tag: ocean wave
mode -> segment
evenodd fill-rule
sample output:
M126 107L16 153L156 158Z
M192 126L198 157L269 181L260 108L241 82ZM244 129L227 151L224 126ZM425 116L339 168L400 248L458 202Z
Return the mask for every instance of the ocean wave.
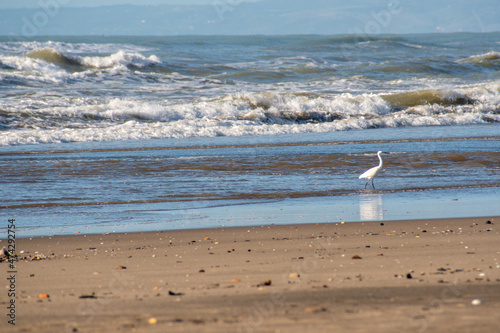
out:
M487 53L476 55L474 55L464 59L457 60L458 63L469 63L482 66L485 67L491 67L500 68L500 53L492 51Z
M160 59L154 55L147 57L138 53L131 53L120 50L117 52L108 56L87 56L83 57L77 56L68 56L61 53L52 48L48 48L44 49L37 49L28 53L26 57L34 59L38 59L46 62L50 64L55 64L66 68L69 66L82 66L84 68L95 68L99 69L117 67L115 66L126 67L142 68L162 63Z
M427 90L413 91L386 95L382 95L382 97L385 101L389 102L392 107L397 108L413 107L419 105L426 105L437 104L445 106L473 104L474 100L464 92L455 90L437 89L429 89Z
M152 55L148 57L138 53L128 53L121 50L109 56L100 57L96 56L92 57L82 57L80 61L83 65L88 67L101 69L104 68L110 68L118 66L130 67L137 68L142 68L159 64L162 62L156 55Z
M320 133L358 129L410 126L432 126L481 124L485 123L481 116L472 114L454 115L432 116L398 115L370 119L364 118L345 119L326 123L307 123L299 126L290 124L279 125L275 124L259 124L253 121L217 120L213 119L202 122L194 120L182 120L166 123L157 122L150 124L138 121L132 120L119 124L109 124L105 127L72 128L39 130L25 129L13 132L8 135L0 132L0 145L10 145L39 144L73 142L88 142L176 138L237 136ZM500 116L495 121L500 122Z
M26 56L27 58L38 59L46 62L50 64L54 64L62 66L64 68L70 66L72 69L76 66L81 66L80 61L71 57L64 55L51 48L45 49L37 49L28 53Z
M342 94L333 98L329 96L310 93L302 94L255 93L257 94L240 94L227 96L222 99L225 103L232 105L238 110L237 119L246 120L252 120L267 124L297 124L331 122L337 120L359 116L365 116L370 117L389 113L390 109L387 103L382 100L379 96L372 94L355 95L349 94Z
M37 83L35 82L46 83L51 83L58 84L67 82L70 77L70 73L62 67L57 64L65 61L63 57L56 53L52 54L48 52L44 54L38 54L41 56L52 57L54 62L48 62L42 59L37 58L36 52L33 57L27 56L0 56L0 62L9 69L4 71L0 83L4 83L17 82L18 85L23 86L31 86Z
M142 139L258 135L325 132L388 127L417 126L437 126L500 123L500 85L492 84L451 90L428 90L389 95L365 94L354 95L350 94L331 95L311 93L246 92L231 94L218 98L202 98L191 101L151 101L123 98L99 99L91 98L63 101L58 99L51 105L40 104L31 110L22 109L17 112L1 112L0 123L9 130L0 133L0 145L10 145L83 141L133 140ZM27 100L26 105L33 106Z
M19 85L30 86L39 83L53 83L58 84L71 82L77 80L82 81L90 81L95 80L95 74L100 71L108 71L110 80L118 72L129 72L152 69L165 73L170 73L170 69L161 65L161 61L156 55L145 56L139 53L133 53L120 50L110 55L104 56L84 56L70 55L62 53L53 48L46 48L42 49L36 49L31 51L25 55L20 55L0 56L0 69L9 70L0 77L0 82L18 82Z

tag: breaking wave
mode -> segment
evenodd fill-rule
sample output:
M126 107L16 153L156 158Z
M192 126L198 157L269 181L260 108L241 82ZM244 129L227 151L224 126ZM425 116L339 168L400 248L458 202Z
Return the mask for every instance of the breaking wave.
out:
M0 74L0 84L9 82L14 80L20 84L29 86L37 82L65 83L77 80L92 80L98 70L106 70L110 71L110 75L116 74L117 71L132 71L153 68L163 72L169 72L168 68L162 68L160 59L155 55L145 56L136 52L128 52L121 50L109 55L103 56L78 56L64 53L58 51L53 48L34 49L24 55L12 56L0 56L0 68L8 69L8 71Z
M463 63L469 63L486 67L493 67L500 68L500 53L491 51L487 53L478 55L474 55L464 59L459 60L456 62Z
M149 101L120 98L98 100L88 98L70 100L55 107L16 112L0 111L0 125L11 130L7 133L0 133L0 145L89 141L229 136L325 132L387 127L482 124L500 122L500 85L489 85L452 90L424 90L388 95L366 94L357 95L343 94L333 96L311 93L276 93L270 92L238 93L217 98L192 101Z
M27 58L36 59L42 60L50 64L51 63L64 66L78 66L82 64L77 60L66 56L60 53L53 49L48 49L37 49L28 53L26 56Z
M111 68L116 66L120 66L141 68L155 65L161 63L157 56L153 55L146 57L138 53L128 53L121 50L108 56L74 57L67 56L53 49L50 48L46 49L37 49L28 53L26 57L34 59L38 59L46 62L50 64L56 64L65 67L80 66L86 68Z

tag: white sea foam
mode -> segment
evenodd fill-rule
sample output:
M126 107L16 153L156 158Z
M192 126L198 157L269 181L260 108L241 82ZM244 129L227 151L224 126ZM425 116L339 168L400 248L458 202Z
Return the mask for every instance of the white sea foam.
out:
M458 115L424 116L406 115L388 116L372 119L363 118L345 119L328 123L295 125L291 124L280 125L276 124L259 124L250 121L218 120L213 119L202 122L194 120L185 119L174 122L163 123L161 122L147 123L131 120L118 124L105 127L91 127L83 129L50 129L46 130L28 129L17 131L8 135L0 134L0 145L9 145L70 142L108 141L118 140L133 140L163 138L209 137L222 136L269 135L299 133L313 133L350 130L351 129L363 129L375 127L422 126L441 125L459 125L484 123L480 116L471 114Z
M62 101L58 99L58 105L45 106L41 103L36 115L41 122L17 130L0 134L0 145L13 145L22 144L146 139L283 134L325 132L384 127L478 124L488 122L499 122L500 85L493 85L465 88L454 93L467 94L477 101L473 104L457 105L423 104L396 111L379 95L371 94L354 95L344 94L332 97L316 94L240 93L215 99L203 98L192 102L180 101L150 101L121 98L103 99L99 100L84 98ZM47 125L45 119L64 122L68 118L73 118L73 126L57 128Z
M155 55L145 56L139 53L132 53L121 50L107 56L69 56L62 53L53 48L46 49L36 49L26 54L20 55L0 56L0 64L16 70L16 71L0 69L0 82L9 82L11 81L22 82L28 85L34 85L46 83L61 84L76 80L92 83L93 81L114 80L113 76L121 72L128 72L132 69L137 68L143 68L154 65L161 64L161 60Z
M500 60L500 52L496 52L492 51L487 53L476 55L471 56L467 58L456 61L459 62L465 62L480 63L488 61Z
M2 81L18 80L24 82L37 81L49 83L54 83L58 84L66 81L71 76L68 72L55 64L49 63L44 60L21 56L6 56L0 58L1 63L22 72L16 72L6 71L2 73L4 77Z
M84 57L80 58L81 63L86 66L97 68L108 68L116 66L121 66L125 67L130 65L138 67L145 67L161 63L160 59L156 56L152 55L148 57L142 55L138 53L129 53L121 50L109 56L100 57L96 56L90 57Z
M11 42L6 42L0 43L0 54L9 54L24 55L38 49L53 49L62 54L78 54L87 53L112 54L121 51L130 53L141 52L146 52L150 50L149 48L140 46L140 45L108 43L75 43L52 41L41 42L37 41L31 41L17 42L13 41Z

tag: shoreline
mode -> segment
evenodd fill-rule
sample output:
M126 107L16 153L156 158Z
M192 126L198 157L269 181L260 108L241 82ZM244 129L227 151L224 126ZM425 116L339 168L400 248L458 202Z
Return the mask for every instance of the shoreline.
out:
M16 326L8 325L5 315L0 324L1 332L165 332L331 332L422 332L473 331L496 332L500 316L500 247L498 240L500 217L473 218L260 226L123 233L90 234L21 238L16 240L17 261L16 292ZM1 304L4 309L10 300L2 298ZM8 263L4 261L0 265L5 273ZM6 241L1 239L0 247L6 246Z
M138 231L101 232L89 233L77 231L76 233L66 234L40 235L15 237L19 240L51 239L61 237L65 238L78 237L116 235L124 235L145 234L182 233L187 233L217 230L223 232L227 230L241 231L250 229L263 228L289 228L293 229L300 226L316 226L341 225L347 225L356 224L365 225L393 223L397 224L408 223L446 223L452 221L470 221L491 220L495 219L500 220L500 216L492 215L486 215L482 216L458 217L434 218L399 219L389 220L350 221L313 222L309 223L270 224L256 225L241 225L243 226L226 225L210 227L200 227L169 229L165 229ZM0 238L0 247L4 246L3 242L7 240L4 238Z
M485 188L481 189L477 188L471 191L447 190L407 192L404 196L399 193L364 192L357 195L315 197L291 198L253 203L233 204L229 203L204 207L185 207L183 211L165 209L162 203L117 206L111 205L92 208L89 220L74 220L74 216L82 216L86 213L80 209L74 210L70 209L54 215L51 223L39 221L35 215L17 215L16 220L23 221L25 229L18 229L17 237L27 238L63 235L89 234L90 229L94 234L138 232L153 232L161 230L186 230L210 228L245 227L268 225L289 225L336 223L343 221L347 223L363 223L389 221L434 220L500 216L495 193ZM108 218L108 223L97 223L93 217ZM146 216L141 213L144 209L151 213Z

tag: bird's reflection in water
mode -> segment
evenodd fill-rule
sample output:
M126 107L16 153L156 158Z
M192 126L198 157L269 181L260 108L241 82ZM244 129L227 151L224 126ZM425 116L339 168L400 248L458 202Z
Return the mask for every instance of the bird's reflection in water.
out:
M383 212L382 207L383 201L382 194L366 193L362 193L364 194L360 194L360 219L364 221L373 220L383 220Z

